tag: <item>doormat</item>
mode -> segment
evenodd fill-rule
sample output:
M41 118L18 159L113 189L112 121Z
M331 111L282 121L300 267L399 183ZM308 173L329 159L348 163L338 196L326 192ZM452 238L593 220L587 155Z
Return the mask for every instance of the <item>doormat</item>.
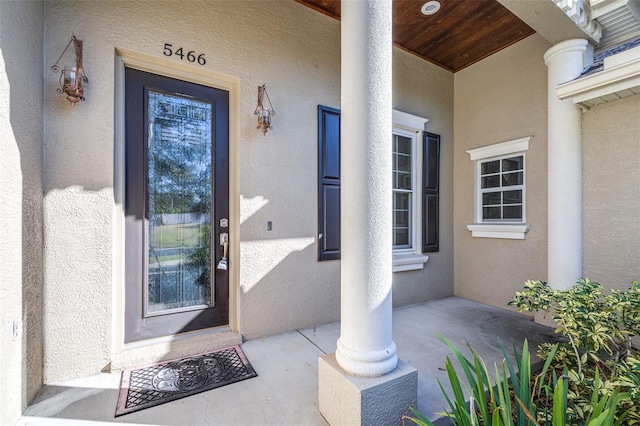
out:
M155 406L257 376L257 374L238 345L185 358L164 361L146 366L123 371L119 396L115 416L116 417Z

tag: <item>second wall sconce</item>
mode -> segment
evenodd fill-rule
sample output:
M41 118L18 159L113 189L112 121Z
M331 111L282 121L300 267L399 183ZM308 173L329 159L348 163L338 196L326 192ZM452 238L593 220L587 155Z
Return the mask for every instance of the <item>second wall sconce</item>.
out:
M58 93L65 93L67 98L73 108L77 102L85 100L83 93L83 85L88 83L88 79L85 74L82 63L82 41L77 39L73 33L71 39L56 62L50 69L55 73L60 72L60 67L58 64L71 44L73 43L75 52L75 66L66 65L62 70L60 77L60 88L57 89Z
M262 133L264 137L269 129L272 129L271 122L271 116L275 114L268 95L265 84L258 87L258 104L254 114L258 116L258 125L257 127ZM263 103L263 101L265 94L270 108L266 108Z

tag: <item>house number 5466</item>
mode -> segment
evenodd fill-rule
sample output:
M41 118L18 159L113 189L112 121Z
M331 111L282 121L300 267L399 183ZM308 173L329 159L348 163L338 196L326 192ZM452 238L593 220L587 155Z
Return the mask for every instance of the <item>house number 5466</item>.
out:
M182 47L180 47L174 51L172 44L166 43L165 42L163 52L165 56L179 56L181 60L185 59L190 62L194 63L196 62L201 65L206 65L206 60L203 53L196 56L196 51L190 51L185 53Z

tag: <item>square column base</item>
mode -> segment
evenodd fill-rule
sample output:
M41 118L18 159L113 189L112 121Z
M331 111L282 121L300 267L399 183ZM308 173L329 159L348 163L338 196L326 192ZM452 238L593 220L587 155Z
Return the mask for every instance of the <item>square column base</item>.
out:
M397 368L383 376L374 378L351 376L340 367L333 353L319 358L319 389L318 393L320 413L331 426L344 425L402 425L401 416L411 414L408 407L417 407L417 393L418 371L399 359Z

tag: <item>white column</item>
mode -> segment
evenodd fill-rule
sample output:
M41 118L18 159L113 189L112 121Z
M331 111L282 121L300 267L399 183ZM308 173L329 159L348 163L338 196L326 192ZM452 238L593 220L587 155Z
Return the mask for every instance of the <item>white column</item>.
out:
M558 43L549 49L543 57L548 68L548 275L547 279L552 288L565 289L573 285L582 274L582 255L583 251L582 240L582 161L581 138L581 110L569 99L560 101L556 93L556 86L574 79L583 72L584 57L588 42L583 39L573 39Z
M391 293L392 275L392 176L391 159L392 109L392 0L343 0L341 8L342 109L341 124L341 335L337 343L336 360L347 373L358 376L377 377L394 370L398 362L395 345L392 339L392 297Z

